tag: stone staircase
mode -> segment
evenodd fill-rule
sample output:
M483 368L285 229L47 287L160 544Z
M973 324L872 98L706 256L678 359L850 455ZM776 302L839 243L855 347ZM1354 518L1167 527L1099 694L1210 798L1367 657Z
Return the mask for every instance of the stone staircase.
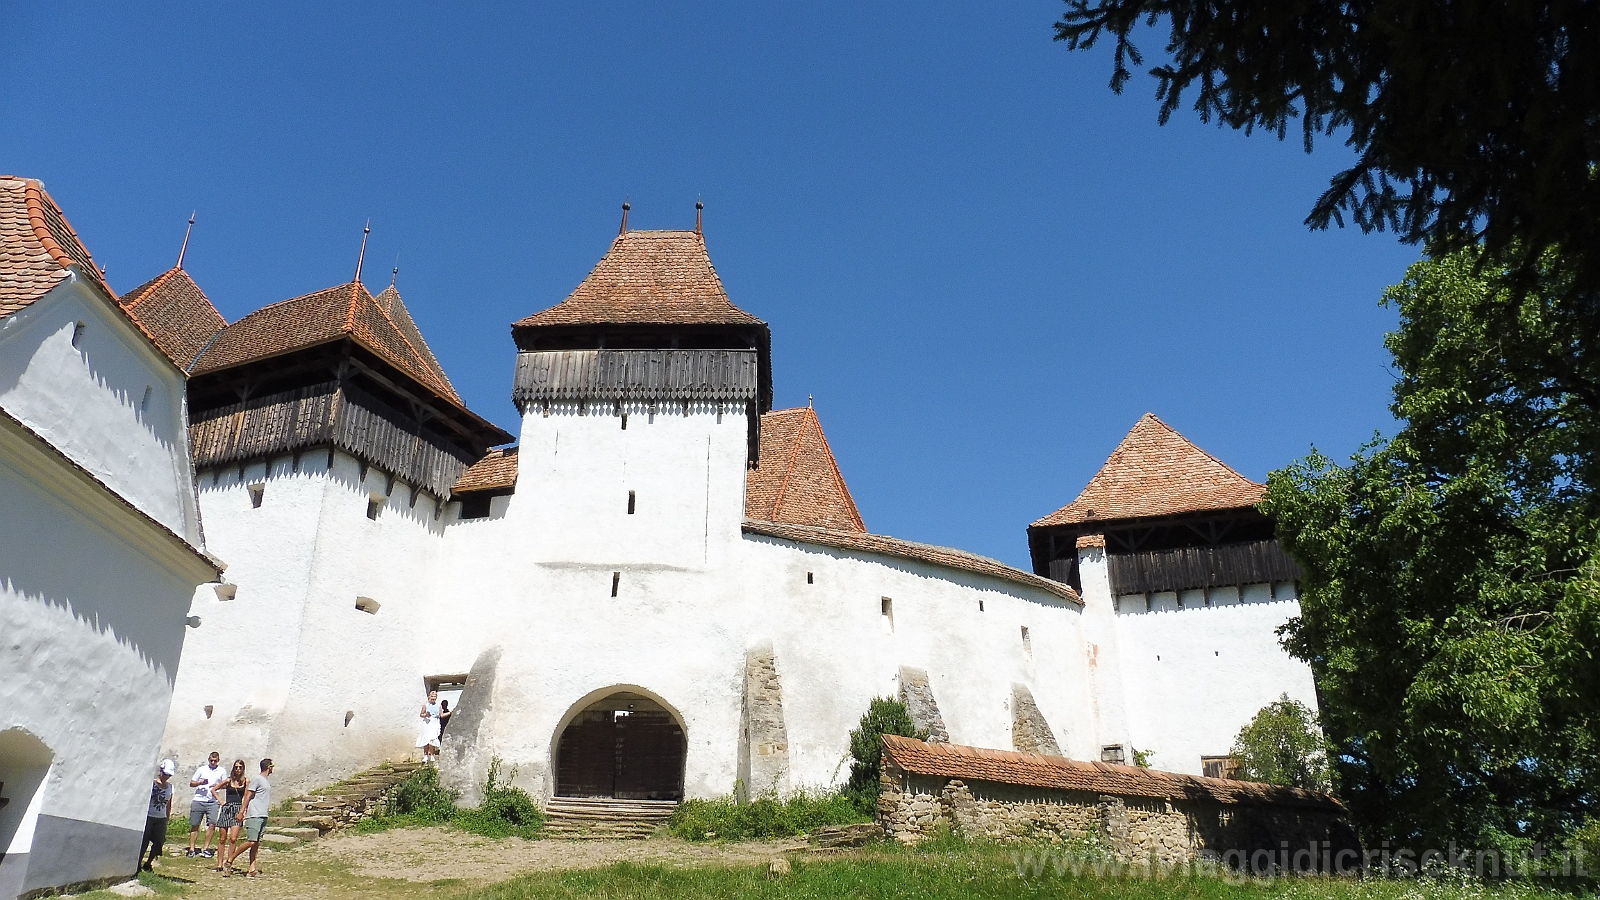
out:
M270 815L262 841L264 847L282 849L294 846L365 818L390 790L422 766L422 762L403 761L385 763L290 802L288 815Z
M547 837L577 839L643 839L666 824L677 804L673 801L627 800L604 798L583 798L553 797L545 806L546 825L543 832Z

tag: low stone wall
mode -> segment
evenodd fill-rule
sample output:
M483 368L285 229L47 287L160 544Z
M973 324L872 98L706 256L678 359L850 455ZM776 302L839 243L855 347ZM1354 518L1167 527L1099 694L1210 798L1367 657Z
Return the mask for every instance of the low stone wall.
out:
M1360 849L1336 801L1321 795L1236 782L1232 794L1201 779L1151 772L1147 782L1170 781L1181 788L1174 796L1149 796L1123 768L1036 755L983 751L971 768L979 774L1004 774L1004 766L980 765L1011 755L1037 766L1053 765L1107 785L1133 787L1118 793L1054 788L969 777L908 771L885 747L878 818L888 837L907 844L921 842L945 827L970 839L1001 841L1091 842L1126 863L1172 867L1210 858L1245 866L1260 851L1268 851L1274 865L1299 851L1308 868L1323 869L1340 849ZM1262 796L1241 801L1228 799L1237 794ZM916 754L900 754L916 765ZM947 748L945 754L971 748Z

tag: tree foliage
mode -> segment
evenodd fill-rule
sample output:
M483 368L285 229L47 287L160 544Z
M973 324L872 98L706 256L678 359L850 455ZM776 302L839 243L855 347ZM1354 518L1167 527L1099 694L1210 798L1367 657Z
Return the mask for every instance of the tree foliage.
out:
M1189 100L1201 119L1244 130L1263 129L1284 138L1295 123L1309 152L1314 137L1342 135L1359 158L1335 176L1306 219L1315 228L1344 223L1345 215L1364 229L1390 228L1438 256L1480 245L1507 268L1514 293L1544 293L1551 325L1576 336L1571 352L1587 360L1564 375L1592 408L1600 408L1600 374L1590 352L1600 334L1600 36L1600 3L1575 0L1066 0L1068 11L1055 26L1055 37L1074 49L1094 47L1106 35L1115 40L1112 89L1121 92L1143 57L1134 37L1164 20L1170 25L1164 60L1150 67L1163 124ZM1554 258L1570 273L1556 284L1539 276Z
M1558 305L1571 269L1549 254L1541 258L1534 291L1506 288L1507 263L1472 247L1437 260L1416 263L1384 299L1400 313L1400 326L1386 339L1400 377L1392 409L1402 424L1394 438L1367 446L1342 467L1317 453L1271 476L1264 510L1277 519L1279 536L1304 568L1301 615L1284 629L1285 646L1314 667L1324 728L1339 751L1333 765L1352 815L1368 837L1507 846L1506 841L1557 840L1573 831L1600 799L1600 555L1600 416L1571 369L1579 350Z
M904 702L886 697L873 699L858 725L849 735L850 751L852 761L849 779L845 791L865 813L875 813L881 772L882 736L888 734L926 739L927 735L917 730Z
M1231 755L1239 767L1235 777L1245 780L1326 792L1331 790L1326 743L1314 712L1307 706L1283 694L1280 699L1262 708L1235 738Z

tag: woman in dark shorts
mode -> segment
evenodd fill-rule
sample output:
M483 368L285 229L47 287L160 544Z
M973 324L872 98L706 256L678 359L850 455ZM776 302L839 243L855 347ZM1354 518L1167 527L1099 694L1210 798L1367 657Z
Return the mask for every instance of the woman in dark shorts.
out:
M234 845L237 841L241 825L241 805L248 782L245 763L242 759L237 759L232 765L228 778L218 786L223 790L221 809L217 825L221 830L218 857L219 861L228 859ZM226 864L216 866L215 871L223 872Z

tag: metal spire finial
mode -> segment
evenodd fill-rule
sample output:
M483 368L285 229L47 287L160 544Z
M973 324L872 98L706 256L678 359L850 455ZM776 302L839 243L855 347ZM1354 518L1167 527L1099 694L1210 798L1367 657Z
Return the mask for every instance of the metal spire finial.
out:
M370 219L369 217L363 231L363 238L353 281L353 283L359 283L361 280L365 251L370 230Z
M628 233L628 214L631 207L626 199L622 205L622 215L621 224L619 232L619 236Z
M192 212L188 222L188 224L177 261L176 268L180 270L183 269L187 246L195 219L195 212Z
M393 268L390 287L394 288L396 284L398 275L399 265L399 254L397 254L396 260Z
M695 232L702 235L702 214L704 206L703 202L697 198L695 206L696 210L696 225Z
M808 409L813 409L813 401L814 399L812 395L808 394Z

